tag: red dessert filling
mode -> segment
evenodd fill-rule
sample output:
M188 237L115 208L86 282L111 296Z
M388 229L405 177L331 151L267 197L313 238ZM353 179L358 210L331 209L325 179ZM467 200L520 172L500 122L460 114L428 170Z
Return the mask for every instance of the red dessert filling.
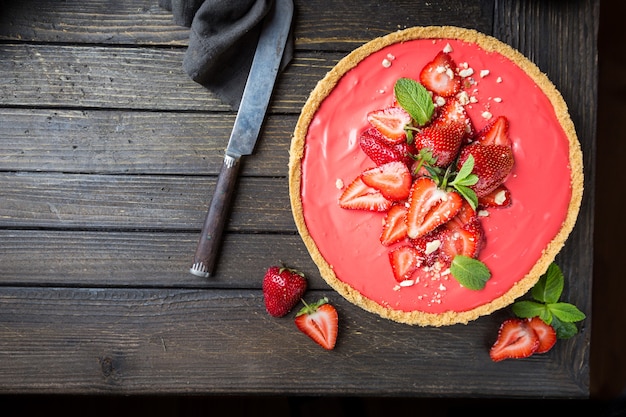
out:
M572 194L568 138L558 122L551 101L527 74L507 58L495 52L487 52L476 45L452 39L434 40L423 39L394 44L369 55L343 76L329 95L323 100L308 128L302 162L301 200L306 227L322 255L338 279L378 305L396 310L434 313L467 311L490 302L506 293L527 274L559 231L566 217ZM422 68L444 49L454 59L463 82L458 95L477 132L500 115L507 117L515 164L505 183L511 194L498 196L512 200L508 207L487 209L480 218L485 240L477 258L490 269L491 277L482 290L464 288L447 270L424 269L409 286L399 285L390 264L389 253L395 245L381 245L381 232L385 213L343 209L337 201L354 178L375 165L359 146L359 136L372 125L367 117L373 110L390 108L395 102L394 85L399 78L419 79Z

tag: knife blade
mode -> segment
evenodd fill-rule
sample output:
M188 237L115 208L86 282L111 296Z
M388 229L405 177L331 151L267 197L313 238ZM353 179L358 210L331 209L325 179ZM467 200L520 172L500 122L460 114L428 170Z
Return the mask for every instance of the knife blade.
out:
M237 181L241 157L253 153L264 119L278 73L291 25L293 13L293 0L276 0L264 19L257 46L232 131L225 152L224 160L218 176L216 187L203 224L190 273L206 278L213 274L221 243L223 231L229 212Z

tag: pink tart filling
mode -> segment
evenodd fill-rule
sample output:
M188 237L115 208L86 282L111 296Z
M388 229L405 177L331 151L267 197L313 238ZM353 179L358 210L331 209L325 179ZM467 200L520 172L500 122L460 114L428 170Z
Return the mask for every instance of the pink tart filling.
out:
M531 270L548 244L558 233L565 220L572 193L568 138L557 120L550 100L528 75L510 60L498 53L485 51L476 45L452 39L434 40L422 39L393 44L371 54L345 74L317 110L308 128L302 162L301 200L306 227L320 252L339 280L381 306L400 311L434 313L467 311L488 303L506 293ZM370 111L387 107L394 102L393 86L398 78L405 77L419 80L420 69L448 45L451 49L450 54L466 78L466 110L478 132L493 117L504 115L510 120L509 136L513 144L515 166L506 183L513 200L511 207L490 209L480 218L487 238L478 258L490 269L492 275L483 290L464 289L449 273L424 272L413 286L399 286L394 278L388 258L389 247L383 246L379 241L384 213L342 209L337 203L342 190L365 169L375 165L360 149L358 135L369 126L366 116Z

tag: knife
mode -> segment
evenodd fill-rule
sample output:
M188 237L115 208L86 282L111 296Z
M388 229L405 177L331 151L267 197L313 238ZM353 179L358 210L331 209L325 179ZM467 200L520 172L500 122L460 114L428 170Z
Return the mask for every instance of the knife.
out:
M293 13L293 0L276 0L264 19L256 50L243 93L241 101L225 153L224 160L218 176L216 187L203 224L193 263L190 272L196 276L207 277L212 276L221 242L224 226L226 222L235 188L242 156L252 154L264 119L280 66L291 25Z

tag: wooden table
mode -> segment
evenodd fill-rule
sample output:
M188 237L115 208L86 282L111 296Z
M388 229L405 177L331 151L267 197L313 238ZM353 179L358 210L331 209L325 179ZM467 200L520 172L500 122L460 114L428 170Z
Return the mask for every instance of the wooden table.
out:
M93 1L24 0L0 5L0 326L0 393L163 394L261 394L447 397L586 398L589 394L589 368L596 112L598 1L487 0L471 2L452 0L369 2L356 1L296 0L294 61L280 77L256 154L246 159L215 278L205 279L191 275L188 271L235 114L214 95L188 78L181 67L189 30L172 24L170 13L157 7L157 0ZM422 328L393 323L361 310L334 293L320 277L295 229L288 198L287 169L289 140L301 108L317 81L347 52L376 37L408 26L445 24L473 28L492 35L520 50L550 76L568 104L584 151L586 190L577 226L557 260L567 276L564 297L589 315L577 337L559 342L552 352L526 360L491 363L487 353L506 310L464 325L441 328ZM326 294L339 309L341 324L336 350L326 353L295 329L291 315L278 320L265 313L260 285L265 268L281 261L304 270L310 280L309 300Z

